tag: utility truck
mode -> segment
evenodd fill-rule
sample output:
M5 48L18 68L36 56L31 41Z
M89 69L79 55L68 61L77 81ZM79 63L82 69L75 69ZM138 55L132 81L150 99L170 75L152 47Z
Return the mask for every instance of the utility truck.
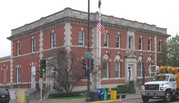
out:
M148 102L150 98L151 99L162 99L166 102L170 102L171 100L175 100L179 94L179 67L172 67L166 66L162 66L158 68L156 68L156 72L157 72L153 79L151 81L147 82L145 82L143 86L141 88L141 94L143 102Z

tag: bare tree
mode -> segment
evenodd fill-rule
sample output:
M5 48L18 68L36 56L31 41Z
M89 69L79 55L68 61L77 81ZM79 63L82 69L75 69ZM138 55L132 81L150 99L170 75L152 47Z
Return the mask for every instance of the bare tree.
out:
M56 76L52 76L58 84L58 86L62 87L67 93L71 92L78 82L80 82L81 79L84 78L85 74L84 70L80 67L83 67L81 66L81 62L80 58L76 55L72 54L74 53L70 51L66 51L65 49L59 49L53 52L54 53L50 53L45 57L47 58L51 58L47 64L48 67L55 67L57 74L56 72Z

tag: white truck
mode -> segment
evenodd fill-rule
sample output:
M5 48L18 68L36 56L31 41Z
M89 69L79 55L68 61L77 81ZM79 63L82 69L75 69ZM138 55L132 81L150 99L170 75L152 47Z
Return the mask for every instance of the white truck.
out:
M141 88L141 93L143 102L148 102L150 98L151 99L162 99L166 102L170 102L173 98L173 100L176 99L179 94L179 67L174 67L162 66L159 68L158 69L156 74L158 75L154 76L154 77L151 81L147 82L145 82L143 86Z

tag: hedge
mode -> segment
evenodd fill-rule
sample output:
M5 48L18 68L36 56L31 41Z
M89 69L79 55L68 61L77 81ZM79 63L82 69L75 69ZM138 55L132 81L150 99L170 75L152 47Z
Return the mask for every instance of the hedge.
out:
M120 93L135 93L134 81L130 81L129 85L126 84L122 85L118 85L117 88L117 92Z
M49 98L53 98L66 97L75 97L82 96L86 95L86 91L75 91L77 92L64 93L59 93L51 94L47 97Z

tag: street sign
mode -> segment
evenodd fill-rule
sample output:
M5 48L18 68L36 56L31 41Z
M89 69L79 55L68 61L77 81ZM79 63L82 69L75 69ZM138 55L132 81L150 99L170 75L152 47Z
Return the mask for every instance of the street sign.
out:
M92 56L91 52L85 52L85 57L91 57Z

